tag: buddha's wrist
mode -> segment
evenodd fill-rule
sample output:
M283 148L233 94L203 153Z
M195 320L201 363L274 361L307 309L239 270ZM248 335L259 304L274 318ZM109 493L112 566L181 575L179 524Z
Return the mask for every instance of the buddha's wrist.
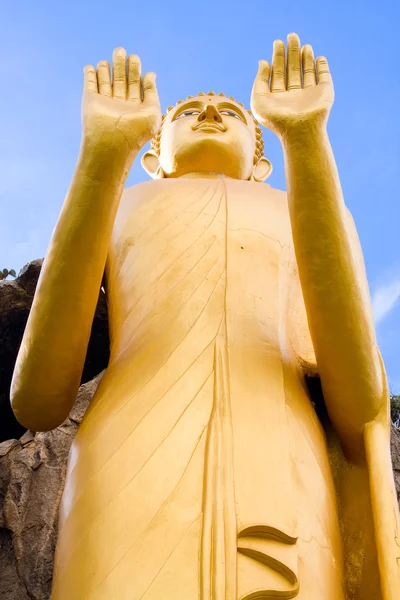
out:
M317 141L319 142L325 138L327 138L327 123L325 120L317 119L313 120L305 118L293 120L279 135L279 137L285 150L304 149L312 145Z
M96 183L103 183L108 186L116 186L124 182L128 174L138 150L132 150L126 145L118 145L106 144L99 140L84 138L82 140L77 167L80 175Z

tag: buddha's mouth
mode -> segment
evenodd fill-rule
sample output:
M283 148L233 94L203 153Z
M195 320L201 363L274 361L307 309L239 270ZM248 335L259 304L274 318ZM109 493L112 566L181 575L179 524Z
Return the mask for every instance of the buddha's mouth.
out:
M226 127L223 125L216 122L207 122L203 121L192 127L192 130L196 131L197 130L201 130L207 132L222 132L226 131Z

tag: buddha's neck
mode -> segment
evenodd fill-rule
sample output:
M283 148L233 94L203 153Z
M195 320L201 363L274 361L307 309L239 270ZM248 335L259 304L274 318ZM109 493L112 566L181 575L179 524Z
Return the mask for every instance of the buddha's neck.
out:
M185 178L210 179L227 178L231 179L225 175L221 173L216 173L194 172L189 172L191 173L186 173L176 178Z

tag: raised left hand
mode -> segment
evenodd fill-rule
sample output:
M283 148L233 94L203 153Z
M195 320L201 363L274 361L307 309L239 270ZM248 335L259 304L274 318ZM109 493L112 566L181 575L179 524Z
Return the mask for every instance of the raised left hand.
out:
M300 40L297 34L292 33L288 35L287 57L285 61L285 46L283 41L277 39L274 43L273 50L272 69L267 61L261 60L259 64L259 69L253 87L251 98L251 110L260 123L273 131L280 137L294 129L304 125L325 125L334 99L334 93L332 80L327 61L325 57L318 57L315 62L311 45L300 46Z

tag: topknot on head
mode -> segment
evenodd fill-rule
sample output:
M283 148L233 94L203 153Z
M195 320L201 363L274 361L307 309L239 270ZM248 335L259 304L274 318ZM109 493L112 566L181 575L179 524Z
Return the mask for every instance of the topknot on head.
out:
M247 113L252 117L255 125L256 137L256 147L253 162L255 164L262 158L264 150L264 143L262 135L262 131L258 122L254 117L250 109L246 109ZM157 134L151 139L151 149L159 156L162 126L167 115L170 111L184 102L184 100L178 100L175 106L169 106L167 109L167 113L162 115L162 119L161 126ZM217 94L211 90L207 95L203 92L199 92L197 96L217 96L227 98L244 108L244 104L236 101L234 97L230 96L228 97L222 92ZM196 96L188 96L186 100L192 99Z

